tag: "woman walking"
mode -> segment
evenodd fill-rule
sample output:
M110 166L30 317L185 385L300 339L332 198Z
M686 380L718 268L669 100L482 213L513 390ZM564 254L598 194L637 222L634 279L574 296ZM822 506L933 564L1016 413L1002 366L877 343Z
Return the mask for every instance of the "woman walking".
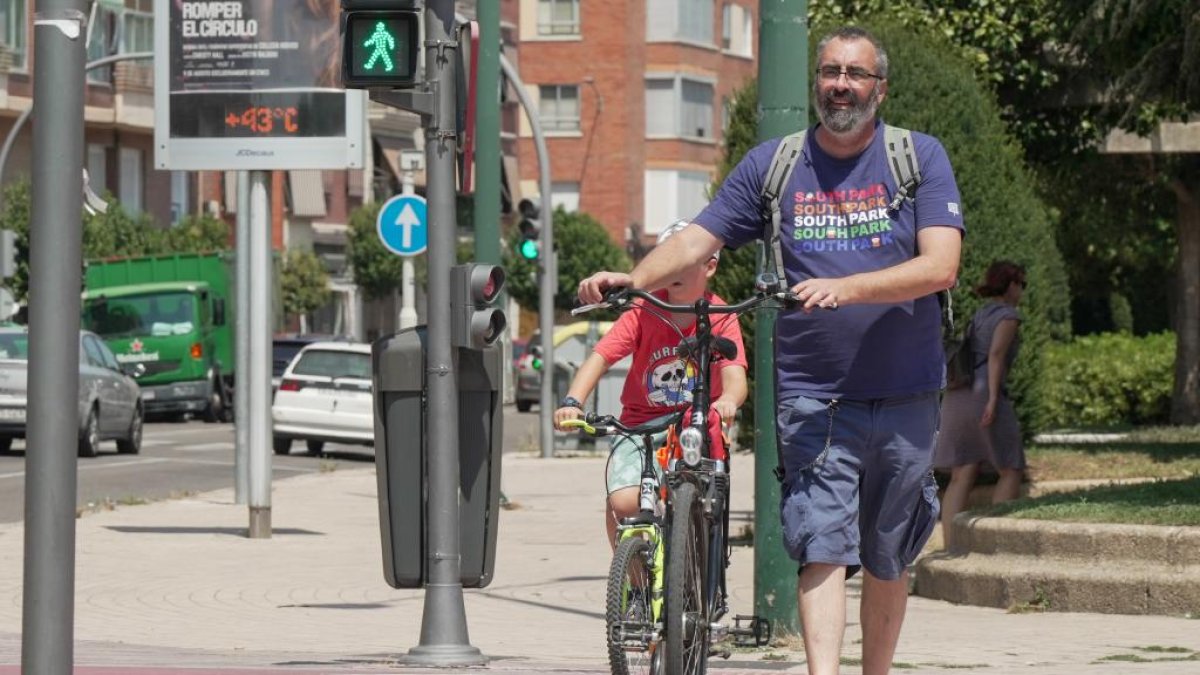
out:
M970 344L963 347L971 351L974 372L972 385L946 391L942 403L942 425L935 451L934 466L951 471L951 478L942 501L942 528L946 549L953 550L951 525L955 516L963 510L969 493L975 483L981 462L988 461L1000 474L993 493L993 504L1018 497L1026 462L1019 423L1005 386L1008 374L1019 350L1018 328L1021 318L1017 308L1026 286L1025 269L1010 261L996 261L987 270L984 282L974 290L986 302L975 314L968 330Z

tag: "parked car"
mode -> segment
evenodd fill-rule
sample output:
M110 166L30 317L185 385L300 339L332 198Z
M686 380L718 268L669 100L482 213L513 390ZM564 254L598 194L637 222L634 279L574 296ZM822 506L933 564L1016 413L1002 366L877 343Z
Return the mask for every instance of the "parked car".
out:
M306 346L320 341L353 341L348 337L328 334L306 333L286 333L273 336L272 391L277 389L283 374L287 367L298 353Z
M514 344L514 399L518 412L529 412L533 405L538 402L540 397L541 367L542 350L540 340L540 333L534 333L532 337L527 341L520 355L516 356L516 348Z
M81 331L79 345L79 380L77 426L79 432L78 453L81 457L96 457L101 442L116 439L118 452L132 454L140 452L142 442L144 410L140 387L133 377L145 371L142 364L119 364L114 354L100 337L89 331ZM14 438L26 438L28 363L28 333L24 327L0 327L0 451L9 451Z
M306 345L285 369L272 405L273 431L273 446L276 454L289 454L293 440L305 440L309 453L320 453L326 442L373 445L374 433L370 345L365 343L323 341Z

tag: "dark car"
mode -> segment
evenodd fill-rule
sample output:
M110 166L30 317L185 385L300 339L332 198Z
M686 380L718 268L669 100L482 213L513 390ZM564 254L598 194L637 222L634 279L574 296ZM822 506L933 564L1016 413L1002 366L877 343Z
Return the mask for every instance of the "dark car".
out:
M540 400L542 350L540 344L540 333L535 333L527 342L520 355L516 356L516 348L514 344L514 398L517 409L521 412L527 412Z
M288 334L276 334L273 339L272 390L278 389L283 373L294 358L305 346L317 342L350 342L354 340L347 336L311 333L303 334L292 333Z

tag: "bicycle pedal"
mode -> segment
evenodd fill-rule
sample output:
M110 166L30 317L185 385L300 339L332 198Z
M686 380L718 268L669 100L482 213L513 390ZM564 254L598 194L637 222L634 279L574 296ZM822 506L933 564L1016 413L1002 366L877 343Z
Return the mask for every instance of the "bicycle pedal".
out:
M772 635L772 627L770 621L756 615L734 615L734 625L729 632L735 636L735 645L741 647L763 647L769 645Z

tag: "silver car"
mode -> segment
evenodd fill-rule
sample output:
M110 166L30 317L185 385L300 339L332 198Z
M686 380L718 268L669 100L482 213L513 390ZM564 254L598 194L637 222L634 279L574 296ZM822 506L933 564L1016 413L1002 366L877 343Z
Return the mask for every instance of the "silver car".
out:
M139 365L122 367L100 337L88 331L81 331L79 345L78 452L81 457L96 457L101 441L115 439L119 453L137 454L140 450L143 432L143 410L140 388L133 378ZM28 334L24 327L0 328L0 452L8 452L14 438L25 438L26 432L28 362Z

